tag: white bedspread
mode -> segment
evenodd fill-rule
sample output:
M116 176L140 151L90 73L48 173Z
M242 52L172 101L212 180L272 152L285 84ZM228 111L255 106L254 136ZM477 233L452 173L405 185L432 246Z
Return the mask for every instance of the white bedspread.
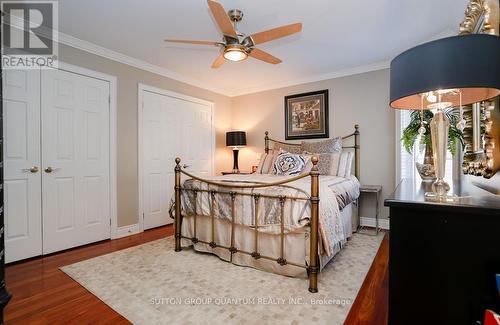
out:
M349 178L344 178L336 176L320 176L319 230L320 240L319 246L321 255L330 256L334 250L335 246L345 240L344 235L343 223L340 216L340 209L356 199L359 194L359 183L355 177ZM226 192L233 191L266 195L281 195L293 197L302 197L307 198L310 192L310 177L307 177L284 185L252 189L228 188L210 185L191 179L184 181L183 187L187 188L222 191ZM261 197L259 201L258 225L259 231L276 234L281 232L281 208L279 200ZM310 203L305 200L294 200L286 199L284 206L284 224L285 232L292 232L309 224L310 218ZM284 180L291 177L262 174L252 174L250 175L230 175L210 177L208 180L231 184L265 184ZM235 223L255 227L254 197L250 196L244 196L236 195L235 200ZM231 196L227 194L215 194L215 217L231 220ZM196 214L210 216L211 212L211 203L210 194L206 192L198 192L196 206ZM190 191L183 191L182 198L182 212L190 214L194 213L194 193Z

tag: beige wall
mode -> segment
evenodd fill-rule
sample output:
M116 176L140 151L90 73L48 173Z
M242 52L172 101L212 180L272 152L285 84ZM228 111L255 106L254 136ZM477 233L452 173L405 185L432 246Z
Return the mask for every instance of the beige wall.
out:
M59 59L64 62L115 76L117 77L117 172L118 191L117 195L118 205L118 227L138 223L138 129L137 124L138 82L164 89L207 100L215 103L215 125L217 130L216 171L226 170L231 167L231 154L224 145L225 139L225 132L231 127L231 101L229 97L224 96L155 74L126 65L67 46L61 44L59 48Z
M256 93L232 98L232 129L247 131L247 140L248 146L240 151L240 169L247 170L258 163L258 156L264 149L263 137L266 130L270 131L270 136L276 139L284 140L284 96L294 94L325 89L329 89L329 117L330 137L346 135L352 133L354 124L360 124L361 166L361 174L360 179L363 184L379 184L383 186L383 193L380 203L383 207L383 199L394 191L395 165L395 111L388 106L389 100L389 69L367 73ZM361 201L361 216L373 216L373 207L372 202L365 204ZM389 209L383 208L380 216L387 217Z
M215 125L217 130L216 171L230 170L232 166L232 153L225 146L225 132L230 129L247 130L248 146L240 151L240 169L247 170L258 163L258 156L263 150L263 138L265 130L269 130L272 137L284 140L284 96L298 93L325 89L329 89L330 136L345 135L353 132L353 124L359 124L361 133L361 181L365 184L382 184L384 189L381 201L394 190L394 116L394 111L388 107L389 85L389 70L384 70L257 93L231 98L164 77L61 44L59 50L61 61L100 72L109 74L117 77L117 141L118 225L123 226L138 223L138 137L137 120L138 82L152 86L215 102ZM371 203L365 204L361 205L368 209L360 211L362 216L373 215ZM383 209L382 216L388 216L387 210Z

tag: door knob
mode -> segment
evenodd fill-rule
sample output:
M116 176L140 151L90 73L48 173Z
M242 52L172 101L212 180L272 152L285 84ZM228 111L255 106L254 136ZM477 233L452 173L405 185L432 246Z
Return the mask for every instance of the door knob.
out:
M47 173L51 173L55 171L61 169L59 168L55 168L50 166L46 168L45 167L45 172Z
M33 166L29 168L22 169L23 172L27 172L36 173L40 170L39 169L37 166Z

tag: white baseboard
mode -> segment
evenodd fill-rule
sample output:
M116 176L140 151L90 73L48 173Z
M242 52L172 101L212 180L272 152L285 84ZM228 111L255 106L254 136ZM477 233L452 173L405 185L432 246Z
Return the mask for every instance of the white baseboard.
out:
M117 228L112 239L115 239L124 237L139 233L140 231L141 233L140 225L138 224L132 224L134 225L130 225L119 227Z
M375 218L367 217L362 217L361 216L360 221L361 226L374 227L376 226L376 222ZM383 218L379 218L379 227L382 229L389 230L390 228L390 223L389 219Z

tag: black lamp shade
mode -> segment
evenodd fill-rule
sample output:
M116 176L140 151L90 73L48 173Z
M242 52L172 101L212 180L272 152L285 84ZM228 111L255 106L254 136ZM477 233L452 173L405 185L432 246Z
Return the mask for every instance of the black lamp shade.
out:
M471 35L448 37L420 45L404 52L392 60L390 74L390 104L392 108L421 109L421 94L431 91L450 89L460 89L462 96L462 104L465 105L492 98L500 94L500 40L498 36L482 34L471 34ZM458 106L459 96L443 93L442 102L451 102L454 106ZM424 109L430 104L424 96Z
M229 131L231 132L226 132L226 146L233 147L238 147L245 146L246 144L246 133L243 131Z

